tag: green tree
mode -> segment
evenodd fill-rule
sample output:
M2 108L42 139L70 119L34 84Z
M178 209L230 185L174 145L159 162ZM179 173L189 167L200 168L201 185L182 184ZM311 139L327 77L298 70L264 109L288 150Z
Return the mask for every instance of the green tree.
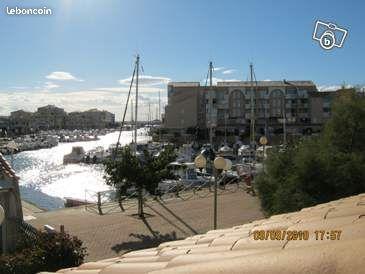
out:
M343 90L333 104L331 118L325 126L323 133L318 137L311 137L290 145L285 151L274 150L269 156L266 162L266 173L259 174L256 183L264 210L269 214L274 214L298 210L305 207L360 193L365 191L365 98L361 97L350 90Z
M62 268L68 268L78 266L83 263L87 254L86 249L83 245L81 240L64 233L49 233L41 231L37 231L33 239L24 235L17 245L17 249L13 253L0 255L0 274L33 274L45 271L56 271Z
M106 183L116 188L119 201L121 201L123 196L127 194L127 190L134 187L136 189L138 197L138 214L140 217L144 217L143 208L143 188L152 194L156 194L156 189L161 180L169 178L173 178L173 174L166 168L168 164L176 159L176 155L174 151L173 147L169 146L162 150L157 157L153 157L148 151L144 151L143 155L135 155L128 146L119 149L115 159L109 159L104 163L105 169L105 175Z

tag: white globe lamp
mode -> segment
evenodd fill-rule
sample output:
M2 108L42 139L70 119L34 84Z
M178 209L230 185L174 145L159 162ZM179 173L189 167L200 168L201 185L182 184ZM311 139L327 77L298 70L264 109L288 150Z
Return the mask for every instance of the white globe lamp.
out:
M194 163L197 168L201 169L206 167L206 158L201 154L200 154L195 158Z
M218 156L220 157L216 157L214 161L214 167L218 170L223 170L225 168L226 164L226 160L222 157Z
M227 159L225 159L226 164L224 168L225 171L231 170L232 166L232 164L231 160Z

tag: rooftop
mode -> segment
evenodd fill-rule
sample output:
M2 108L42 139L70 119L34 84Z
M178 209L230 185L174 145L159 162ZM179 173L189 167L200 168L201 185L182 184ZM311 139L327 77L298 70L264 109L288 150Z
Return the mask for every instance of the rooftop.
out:
M199 87L200 85L200 83L198 82L170 82L169 81L168 86L181 87Z
M217 82L216 86L221 87L250 87L252 83L250 82L252 81L219 81L221 82ZM286 84L282 81L258 81L254 83L261 87L276 87L291 86L287 84ZM199 82L171 82L167 85L177 87L197 87L201 86ZM295 80L291 81L287 81L295 86L300 87L316 86L315 85L312 81L305 80L307 81L297 81Z
M0 175L3 174L6 178L13 179L18 179L18 178L8 162L6 160L0 152Z
M193 273L207 274L222 273L236 274L241 273L363 273L365 258L365 194L349 197L303 209L297 212L273 216L267 219L263 219L225 229L212 230L207 233L188 237L183 240L172 241L163 243L156 247L130 252L120 256L96 262L85 263L76 268L61 270L57 273L74 274L117 274L148 273L152 274ZM308 231L310 237L306 240L271 240L270 236L265 240L255 240L253 234L257 231L271 231L274 230L285 231L289 236L289 231ZM315 231L324 231L323 240L320 233Z
M231 86L250 87L251 85L251 81L223 81L217 83L217 86ZM286 86L290 86L281 81L258 81L254 84L257 84L257 86L268 87L273 87L277 86L279 87ZM315 84L311 81L291 81L287 81L297 87L306 86L315 86Z

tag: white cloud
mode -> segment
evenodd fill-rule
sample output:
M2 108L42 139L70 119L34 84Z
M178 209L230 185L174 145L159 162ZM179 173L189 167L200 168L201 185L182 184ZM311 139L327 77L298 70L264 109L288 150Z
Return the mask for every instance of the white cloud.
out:
M102 87L93 89L93 90L98 91L110 93L128 93L129 89L129 87L127 86L124 86L120 87ZM139 93L141 94L146 93L150 93L148 94L154 93L158 94L158 92L163 92L167 90L165 88L161 88L157 86L140 86L139 89ZM133 86L132 91L133 94L135 90L135 89Z
M116 114L116 119L121 120L122 115L127 97L128 87L104 87L81 90L64 90L61 88L52 87L56 84L52 82L39 87L39 89L20 90L14 91L4 90L0 91L0 103L1 101L0 115L8 115L12 111L23 109L27 111L35 111L38 107L51 104L64 108L66 112L77 111L82 111L94 108L103 109ZM163 107L167 102L166 89L160 89L156 87L144 87L142 86L140 90L139 103L139 116L141 120L146 120L148 115L148 103L150 103L153 116L155 119L158 100L158 91L161 91L161 111L163 111ZM127 113L127 118L129 120L130 108ZM131 97L134 101L134 92ZM52 92L48 91L51 86Z
M172 80L170 78L154 76L143 75L139 77L139 84L141 85L150 86L161 85L165 85ZM129 85L131 81L131 77L123 79L122 79L118 81L120 84L125 85Z
M344 86L342 85L321 85L316 87L319 89L317 90L322 91L335 91L342 88ZM351 88L354 86L352 85L345 85L345 88Z
M231 82L240 81L242 80L234 79L225 79L214 77L212 77L212 84L215 85L218 83L216 82ZM206 85L205 84L209 85L209 78L207 82L206 79L202 81L202 85Z
M72 75L71 73L67 72L60 71L56 71L46 76L47 79L54 80L65 81L69 80L78 81L84 81L81 79L79 79Z
M30 87L24 86L13 86L8 88L14 89L21 90L29 89L28 88Z
M231 74L237 71L234 69L229 69L227 70L222 71L222 74Z
M214 67L213 70L216 71L221 71L225 69L225 67Z
M221 82L234 82L241 81L243 80L235 79L221 79Z
M47 90L48 90L60 87L59 85L55 84L52 82L45 82L44 88Z

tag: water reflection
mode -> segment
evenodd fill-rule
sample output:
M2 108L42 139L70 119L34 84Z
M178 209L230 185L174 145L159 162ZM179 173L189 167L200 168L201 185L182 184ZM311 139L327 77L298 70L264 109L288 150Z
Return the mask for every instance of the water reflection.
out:
M61 198L68 197L84 199L86 189L92 192L100 191L110 189L104 182L103 175L103 169L101 165L72 164L68 165L63 165L63 156L71 152L73 146L80 146L84 147L85 151L101 146L108 148L111 144L115 144L118 137L118 131L104 136L100 136L100 140L96 141L71 143L64 143L52 148L33 151L27 151L16 154L12 160L10 156L7 156L9 161L13 162L13 167L20 179L21 190L22 198L34 203L42 208L53 209L63 207L63 201ZM126 144L130 143L132 139L132 131L126 131L122 133L121 143ZM142 128L139 132L138 140L143 141L148 140L148 137L142 133L146 132Z

